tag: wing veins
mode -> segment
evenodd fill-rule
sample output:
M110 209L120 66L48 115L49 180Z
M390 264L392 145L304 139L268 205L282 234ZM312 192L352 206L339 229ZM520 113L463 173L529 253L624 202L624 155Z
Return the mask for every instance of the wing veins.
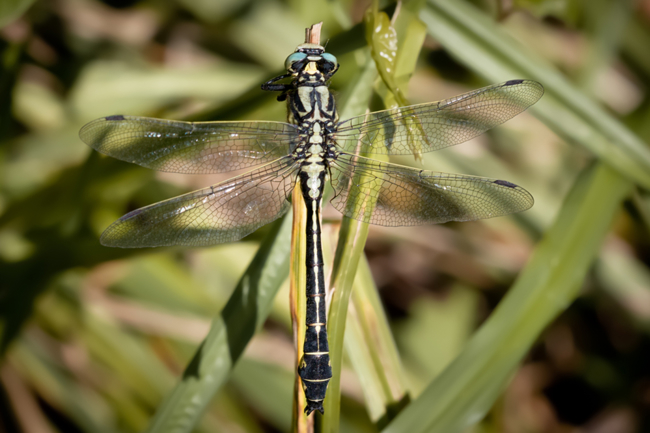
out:
M80 132L81 139L89 145L100 152L116 158L161 171L196 174L225 172L259 165L289 154L299 139L298 129L289 123L260 121L214 122L186 122L130 116L111 116L95 120L84 126Z
M209 245L237 240L279 217L286 211L293 183L290 179L299 167L291 156L285 156L254 170L203 189L191 192L135 210L125 215L109 227L102 236L102 243L106 245L128 247L175 245ZM251 216L244 209L249 205L254 205L251 209L257 213Z
M283 173L277 176L277 172L266 172L258 177L250 177L245 183L239 184L243 187L244 186L249 187L240 189L236 185L232 191L238 190L238 195L229 198L220 206L225 206L225 204L229 203L240 195L245 193L259 186L258 183L254 184L252 183L259 180L262 183L275 179L281 178L284 180L291 175L296 168L295 164L286 167L282 169ZM190 228L189 224L179 232L175 239L178 240L182 234L187 232ZM222 183L226 183L229 181L227 180Z
M437 150L464 142L508 120L526 109L542 96L544 87L533 81L522 80L514 84L508 82L486 87L460 96L441 101L385 110L351 118L339 123L335 137L339 142L339 147L348 151L354 148L356 143L361 140L363 151L372 154L410 154ZM415 128L407 122L410 118L418 124ZM414 139L422 143L410 143Z
M522 211L533 205L532 196L524 189L515 185L510 187L497 183L495 179L427 171L377 161L347 153L342 153L332 164L335 170L332 183L337 195L331 201L337 209L349 217L369 223L390 226L475 220ZM350 200L356 201L360 197L377 200L375 206L371 208L350 206ZM363 182L353 182L357 177L370 178Z

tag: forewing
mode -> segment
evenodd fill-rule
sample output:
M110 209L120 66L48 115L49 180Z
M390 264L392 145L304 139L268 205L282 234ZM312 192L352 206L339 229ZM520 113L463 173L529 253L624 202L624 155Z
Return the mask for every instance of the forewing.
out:
M353 153L363 152L373 154L409 154L433 151L464 142L508 120L526 109L540 99L544 91L542 85L534 81L526 80L512 80L507 82L482 88L453 98L436 102L391 109L349 119L339 123L335 137L340 149Z
M201 174L227 172L270 162L290 153L298 139L298 133L296 127L287 123L262 121L188 122L129 116L111 116L95 120L85 125L80 132L80 138L91 147L104 154L123 160L161 171L194 174Z
M507 181L463 175L449 174L415 169L343 153L330 165L332 176L331 182L336 194L331 202L335 208L348 217L368 223L385 226L408 226L439 223L451 221L469 221L489 218L523 211L533 206L533 197L524 189Z
M291 206L288 200L295 180L298 167L291 157L285 157L252 171L212 186L138 209L125 215L108 227L101 237L101 244L108 246L129 248L134 247L149 247L179 245L192 246L206 246L239 240L264 225L273 221L285 213Z

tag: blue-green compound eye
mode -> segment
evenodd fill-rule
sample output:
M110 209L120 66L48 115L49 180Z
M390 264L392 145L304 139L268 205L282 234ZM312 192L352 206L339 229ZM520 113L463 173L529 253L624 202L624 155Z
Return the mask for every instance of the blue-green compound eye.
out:
M286 59L285 64L285 68L288 70L295 63L305 59L307 56L307 54L299 52L297 52L292 54Z
M337 60L335 56L329 53L323 53L321 56L323 59L334 64L335 65L337 64Z

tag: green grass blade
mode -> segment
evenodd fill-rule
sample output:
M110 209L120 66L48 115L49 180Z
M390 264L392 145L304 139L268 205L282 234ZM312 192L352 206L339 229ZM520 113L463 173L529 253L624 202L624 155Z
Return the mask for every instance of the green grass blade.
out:
M650 303L650 270L623 246L620 239L611 238L608 247L601 252L598 264L595 268L595 274L603 290L614 300L627 311L626 315L638 328L650 334L650 315L647 308Z
M355 288L352 292L352 306L348 311L347 319L351 321L345 333L345 346L362 386L368 411L373 422L384 426L408 400L405 381L400 360L366 261L364 256L355 283ZM366 35L371 49L371 54L380 73L383 85L379 85L377 91L388 108L408 104L400 89L406 88L415 67L420 50L426 34L426 27L409 8L402 8L390 21L385 13L374 10L372 15L366 17L366 25L374 30ZM417 144L414 140L414 153L418 153Z
M418 20L416 15L407 10L396 16L395 22L390 21L384 12L380 12L375 2L371 11L365 18L367 26L372 25L373 31L367 33L367 39L372 48L371 53L372 60L361 75L354 92L365 96L361 100L367 101L376 76L381 75L382 81L388 88L379 90L387 107L406 101L399 90L399 86L406 86L415 65L421 44L417 44L417 50L411 46L406 49L404 41L399 48L403 51L393 52L398 48L398 39L413 43L424 39L424 26ZM368 225L344 217L339 235L339 239L334 259L330 288L334 290L329 312L328 327L333 374L325 404L325 415L322 422L323 432L338 431L340 410L340 374L345 330L349 300L358 264L363 251L368 231ZM404 392L400 388L394 397L388 389L380 399L381 403L372 401L373 413L382 414L388 419L389 406L394 406L396 397ZM374 348L368 351L369 362L377 361L374 366L357 367L357 371L374 369L381 355ZM376 386L386 389L382 384L388 377L383 375L375 376L378 381L366 382L371 388ZM341 119L360 114L362 106L355 114L348 105L341 112ZM392 357L398 360L396 365L390 365L398 370L399 361L395 350ZM381 61L386 58L385 51L391 51L390 61ZM396 22L400 27L400 34L393 26ZM389 373L399 376L400 372L393 371ZM364 180L360 179L355 183L364 184ZM387 159L371 155L377 160Z
M91 389L80 384L72 379L66 371L31 339L27 338L16 342L12 351L6 359L7 366L3 368L3 373L17 374L16 379L27 379L32 385L34 392L38 393L45 402L55 409L64 413L72 419L82 431L91 431L99 433L108 433L113 431L110 420L103 417L101 409L102 403L101 397ZM131 413L138 412L139 408L135 408ZM2 387L7 387L5 382ZM2 378L4 383L6 378Z
M333 264L330 289L334 291L328 313L328 332L330 352L333 375L329 385L328 394L324 404L325 412L322 422L322 432L339 432L340 402L340 378L345 328L349 299L359 260L362 255L368 232L368 224L344 217L342 223Z
M306 208L299 183L297 183L292 194L293 216L291 243L290 276L290 307L294 341L296 352L296 359L294 373L294 379L292 421L293 432L305 431L308 421L304 411L306 404L306 399L302 387L301 377L297 374L299 363L303 356L304 342L306 331L306 240L307 219Z
M338 242L332 267L331 278L329 288L334 291L328 311L328 333L330 354L333 376L330 382L324 404L325 414L321 419L322 432L335 432L339 430L340 407L340 377L346 316L350 293L356 272L356 268L367 238L368 225L349 218L344 217L341 226ZM373 59L368 59L364 68L356 81L351 84L350 91L341 110L340 118L346 118L363 113L367 108L377 74L377 70Z
M290 238L292 218L288 216L282 220L277 221L238 284L233 294L221 314L213 320L209 332L186 369L181 380L158 408L148 430L149 433L171 432L178 433L192 431L214 395L228 378L233 367L257 329L261 327L269 313L274 296L289 273L289 260Z
M630 191L631 183L605 165L599 164L584 171L566 198L561 211L555 222L538 245L531 259L509 292L488 320L472 338L467 346L448 368L430 384L422 394L412 403L382 432L387 433L404 432L451 433L458 432L480 420L493 404L498 395L542 330L577 297L583 280L622 201Z
M544 98L531 109L547 125L568 141L577 143L589 150L621 174L650 189L650 149L641 139L573 85L558 71L540 58L532 55L503 31L497 24L474 7L463 1L429 0L419 17L426 23L429 33L445 46L448 51L465 65L490 81L500 81L516 78L528 78L537 80L545 86L546 92Z
M352 304L349 308L345 338L345 347L361 384L370 418L377 425L386 425L409 400L406 381L395 342L366 258L361 257L351 297Z
M258 412L277 429L285 432L290 430L291 420L291 415L288 409L291 405L292 381L293 372L277 365L263 362L245 357L237 365L232 374L232 382Z

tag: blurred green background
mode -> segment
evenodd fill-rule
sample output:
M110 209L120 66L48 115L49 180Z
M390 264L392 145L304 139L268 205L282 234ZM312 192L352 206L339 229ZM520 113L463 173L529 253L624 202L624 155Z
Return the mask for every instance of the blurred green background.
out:
M415 61L405 94L411 103L435 101L506 79L531 78L544 83L548 92L534 109L467 143L425 156L421 162L400 158L395 161L432 170L496 177L517 183L534 194L536 205L524 214L484 221L409 228L370 227L357 285L377 287L381 303L359 300L382 319L382 305L400 360L377 370L393 372L400 382L392 403L376 403L356 347L346 343L341 376L341 431L548 432L628 433L650 431L650 179L650 0L499 0L435 1L378 4L394 19L398 44L422 28L423 43L398 47ZM368 72L369 51L362 20L370 1L163 0L4 0L0 6L0 316L0 432L138 432L146 429L160 404L171 391L234 290L263 240L275 235L279 226L264 227L241 242L196 250L179 248L124 250L101 247L98 240L103 228L130 210L223 180L232 175L190 176L158 173L93 153L77 138L79 128L96 117L121 114L181 119L221 120L228 119L284 120L287 108L259 88L260 83L281 73L284 60L304 39L304 28L323 20L323 40L342 65L331 86L341 105L353 104L363 83L375 91L362 104L380 110L387 97L382 79ZM254 335L234 370L207 405L205 414L183 424L150 427L151 431L243 432L291 432L295 359L289 309L289 292L286 280L279 288L262 329ZM334 209L325 209L326 256L331 264L340 216Z

